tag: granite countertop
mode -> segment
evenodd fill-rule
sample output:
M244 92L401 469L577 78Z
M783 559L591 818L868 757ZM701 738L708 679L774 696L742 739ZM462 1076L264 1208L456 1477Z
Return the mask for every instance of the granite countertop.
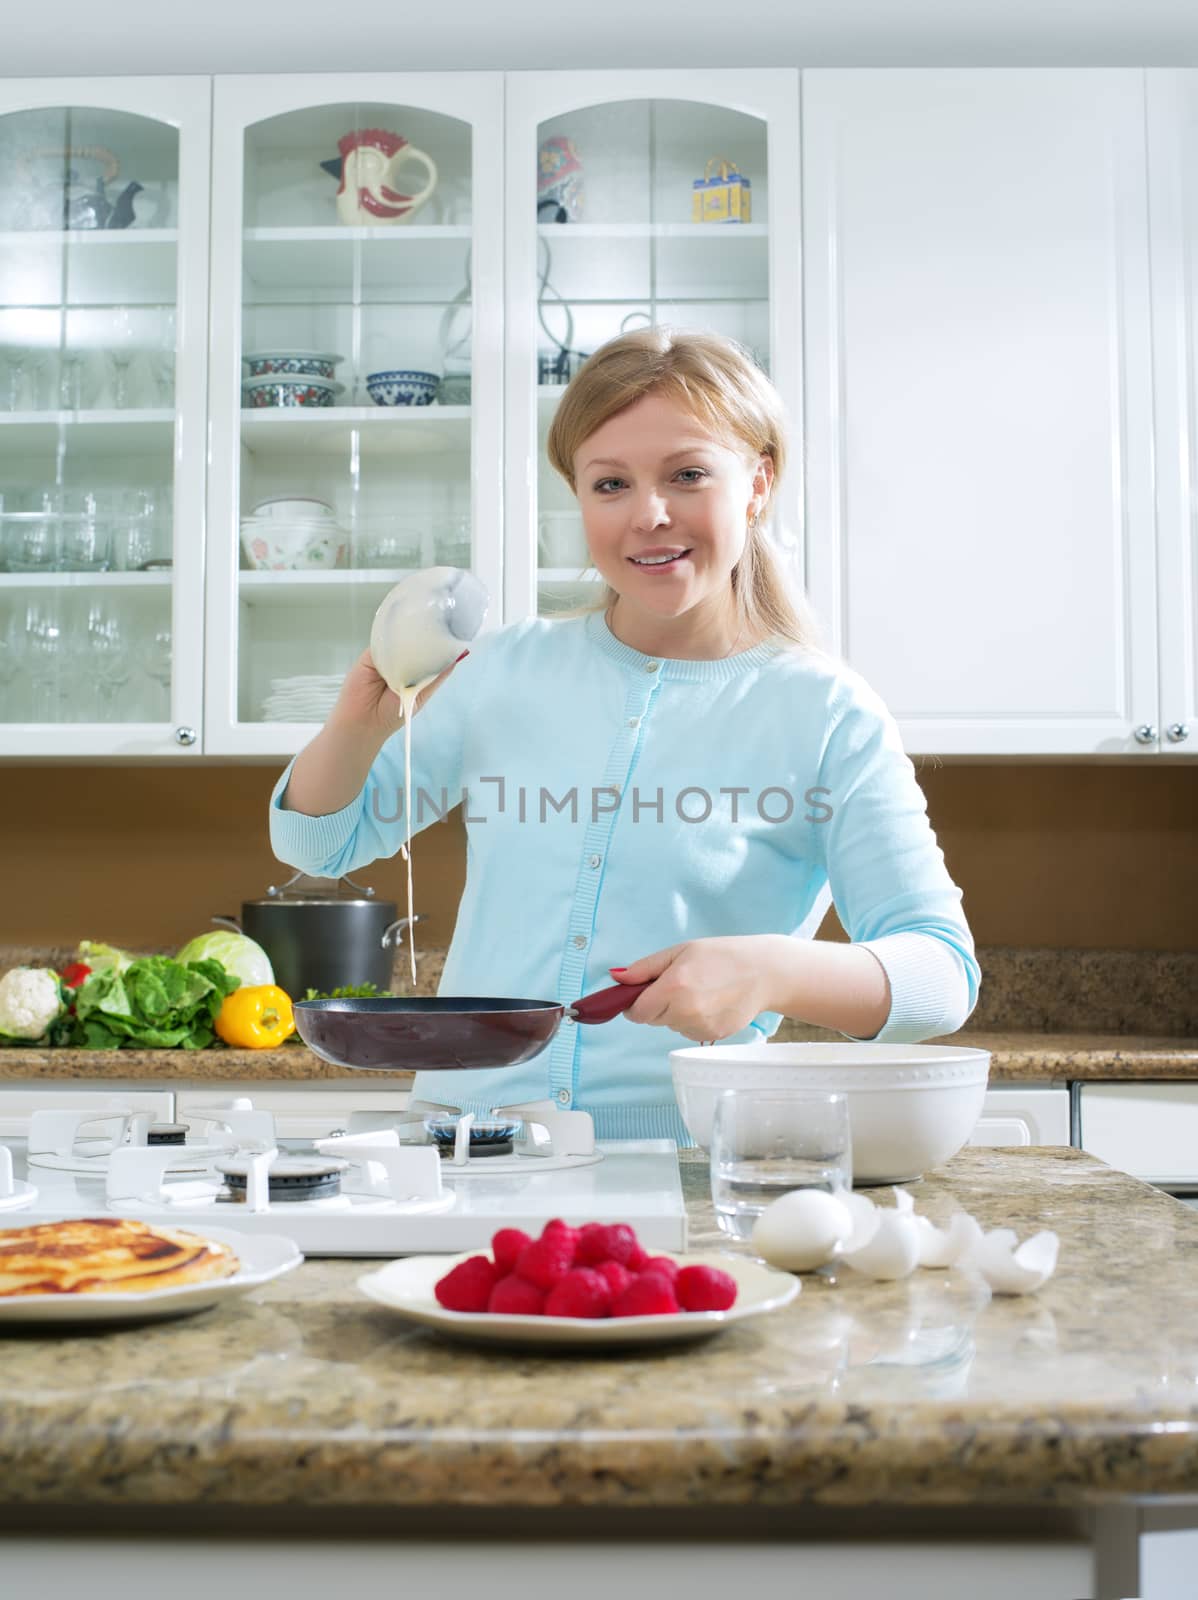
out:
M408 1085L413 1075L406 1071L355 1073L324 1062L303 1045L291 1043L276 1049L140 1050L92 1051L11 1046L0 1050L0 1086L7 1083L109 1081L126 1083L269 1082L292 1084L351 1081L362 1088ZM1077 1033L979 1032L966 1031L935 1041L991 1050L991 1084L1081 1080L1198 1080L1198 1039ZM840 1036L783 1024L776 1039L836 1039Z
M912 1189L919 1207L941 1223L960 1205L989 1226L1053 1227L1063 1240L1057 1274L1036 1297L992 1300L979 1279L961 1272L920 1272L896 1284L808 1274L793 1305L696 1345L588 1355L459 1345L406 1325L355 1291L364 1263L316 1260L246 1298L182 1321L59 1337L6 1337L0 1380L0 1508L10 1518L36 1506L246 1508L641 1507L1079 1506L1127 1496L1192 1494L1198 1479L1198 1213L1079 1152L969 1150ZM717 1246L702 1157L682 1157L694 1249Z

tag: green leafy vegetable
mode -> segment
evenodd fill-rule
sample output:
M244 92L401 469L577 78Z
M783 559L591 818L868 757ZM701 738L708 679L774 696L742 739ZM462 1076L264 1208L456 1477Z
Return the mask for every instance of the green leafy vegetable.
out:
M238 977L246 987L273 984L275 980L273 969L266 951L255 941L243 934L231 930L217 929L198 936L187 943L177 953L176 958L180 963L189 964L208 959L217 960L226 971Z
M109 970L91 975L75 995L75 1013L68 1043L90 1049L155 1048L203 1049L215 1043L213 1023L225 997L239 987L240 980L210 958L186 965L164 955L132 959L123 970Z
M76 953L76 960L90 966L93 976L112 970L123 972L136 958L128 952L106 943L81 940Z
M320 991L308 987L303 998L307 1000L342 998L391 998L390 991L381 991L372 981L356 985L338 986L329 991Z

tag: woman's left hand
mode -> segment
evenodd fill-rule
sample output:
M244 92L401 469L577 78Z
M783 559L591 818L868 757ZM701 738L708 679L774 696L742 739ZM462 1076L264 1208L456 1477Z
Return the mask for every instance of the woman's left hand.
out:
M616 981L628 984L651 983L625 1014L630 1021L669 1028L697 1042L715 1041L736 1034L769 1006L772 935L715 937L682 942L638 960L625 969L610 969Z

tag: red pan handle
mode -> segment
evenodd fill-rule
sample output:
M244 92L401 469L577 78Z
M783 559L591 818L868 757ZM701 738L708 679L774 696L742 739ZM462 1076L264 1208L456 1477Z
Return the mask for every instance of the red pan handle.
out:
M595 992L578 1000L565 1008L566 1013L579 1023L588 1024L605 1022L626 1011L650 984L646 982L639 984L621 984Z

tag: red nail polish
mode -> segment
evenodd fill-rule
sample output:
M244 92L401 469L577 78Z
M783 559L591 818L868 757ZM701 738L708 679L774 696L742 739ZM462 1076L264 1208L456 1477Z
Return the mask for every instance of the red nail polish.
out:
M624 972L628 970L627 967L613 967L608 970L613 973Z
M467 649L455 660L454 665L458 664L462 660L466 658L470 653L468 649Z

